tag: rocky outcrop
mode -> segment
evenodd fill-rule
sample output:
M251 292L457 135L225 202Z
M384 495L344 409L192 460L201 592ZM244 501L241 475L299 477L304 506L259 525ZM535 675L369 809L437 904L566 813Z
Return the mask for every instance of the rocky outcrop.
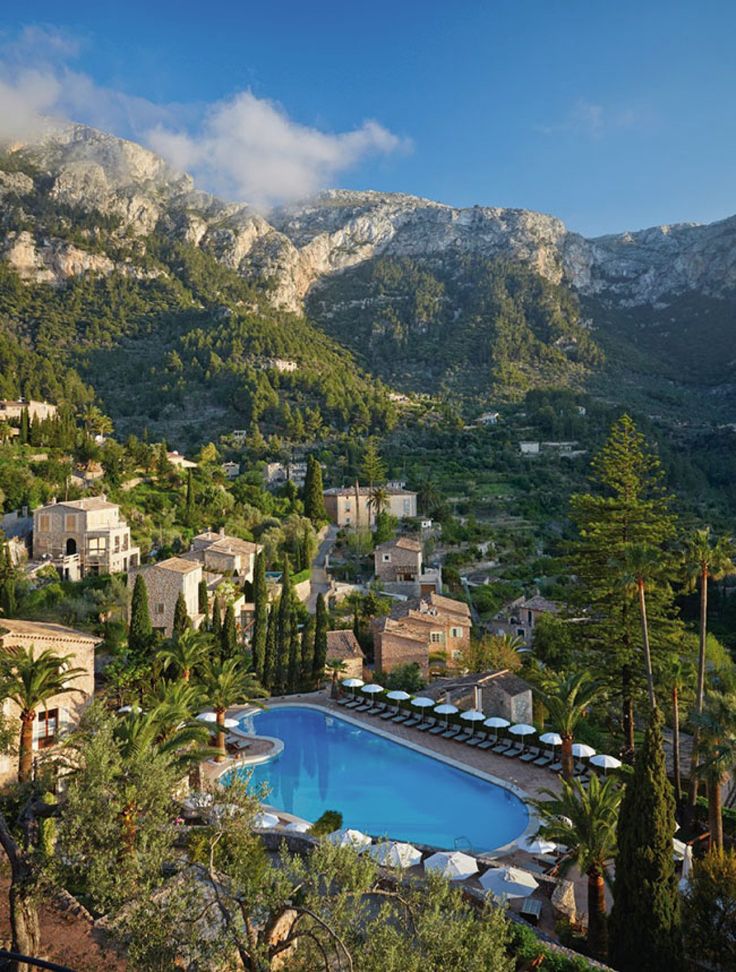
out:
M565 282L583 294L625 305L665 303L670 296L693 289L716 297L736 289L736 217L706 226L690 224L667 226L589 240L569 231L558 218L526 210L477 207L461 209L403 194L330 190L300 205L275 210L265 217L246 205L227 203L194 188L191 178L172 169L162 158L138 145L81 125L71 125L17 151L47 175L43 189L24 173L0 171L0 202L42 190L61 204L114 217L118 233L144 237L155 229L212 251L221 262L248 277L268 281L270 300L288 310L299 311L309 290L323 278L382 255L441 258L444 254L461 252L522 262L554 283ZM77 272L109 272L110 260L66 246L35 248L24 234L5 241L6 256L26 278L57 281Z

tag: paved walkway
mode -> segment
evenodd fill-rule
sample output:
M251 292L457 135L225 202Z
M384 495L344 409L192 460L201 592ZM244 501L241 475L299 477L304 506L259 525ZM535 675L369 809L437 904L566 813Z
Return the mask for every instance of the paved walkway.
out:
M330 577L326 566L328 554L336 542L338 530L337 526L331 524L326 530L322 538L316 554L311 566L311 582L310 593L307 603L308 612L314 613L316 609L316 601L319 594L327 594L330 587Z

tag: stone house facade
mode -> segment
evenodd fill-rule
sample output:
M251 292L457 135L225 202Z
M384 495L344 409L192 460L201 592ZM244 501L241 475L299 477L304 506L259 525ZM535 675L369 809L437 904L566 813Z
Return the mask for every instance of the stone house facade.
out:
M537 594L528 598L520 597L506 605L488 624L488 630L493 634L507 635L521 638L527 646L531 643L536 625L542 616L559 613L561 605Z
M388 618L375 619L372 623L376 667L389 672L398 665L417 662L424 674L428 676L430 655L441 652L454 659L469 645L472 625L469 608L465 603L432 592L419 598L395 605Z
M341 528L367 528L375 525L375 514L374 505L370 502L371 492L368 486L355 486L347 487L333 487L325 490L323 494L326 512L332 523ZM386 512L400 520L415 517L417 513L417 494L397 486L387 486L385 489L387 496Z
M143 577L147 591L149 612L153 629L167 638L172 634L176 602L180 593L184 596L188 614L194 627L198 629L204 617L199 611L199 585L203 577L202 564L194 560L190 560L179 557L173 557L155 564L147 565L129 573L128 586L131 591L139 574Z
M533 703L531 686L515 674L508 672L502 672L489 679L484 681L482 687L483 711L491 715L497 715L509 720L512 724L521 723L533 724Z
M47 649L61 656L70 655L70 667L83 668L83 674L71 681L70 690L50 698L45 707L40 707L36 714L33 731L33 749L38 751L54 746L61 733L76 726L82 712L92 699L94 692L94 671L95 647L101 641L98 637L53 623L0 618L0 651L16 648L33 649L36 655ZM17 758L0 755L0 783L15 780L17 772ZM0 710L6 717L17 718L19 709L8 699L0 702Z
M417 630L402 620L397 620L390 617L385 617L372 621L375 666L377 671L390 672L402 665L417 664L424 678L429 677L429 648L427 640L422 631Z
M340 678L363 678L364 654L352 630L335 630L327 632L327 661L340 660L346 664L346 673Z
M126 521L121 518L119 505L108 502L103 495L58 503L54 502L33 512L33 559L52 562L66 579L76 579L88 573L111 573L124 572L139 566L140 550L132 545L130 529Z
M0 400L0 421L20 421L23 411L27 410L29 421L44 420L57 415L57 406L46 402L18 400Z
M410 597L419 597L433 591L439 594L442 582L440 568L424 568L421 542L409 537L401 537L376 546L374 553L374 565L375 575L387 592L391 593L404 594Z
M210 531L204 532L193 539L190 551L184 555L184 559L196 560L202 563L205 569L212 572L231 575L241 584L253 581L255 557L263 548L258 544L225 535L224 530L217 532Z

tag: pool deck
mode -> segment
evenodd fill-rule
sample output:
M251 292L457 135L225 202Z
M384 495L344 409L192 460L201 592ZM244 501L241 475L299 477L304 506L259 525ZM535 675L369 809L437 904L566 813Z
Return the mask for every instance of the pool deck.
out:
M559 777L548 770L485 751L480 751L446 739L416 732L412 729L350 710L346 710L331 699L327 691L311 693L272 698L268 702L268 706L306 704L322 708L342 718L409 744L413 747L439 756L462 767L488 774L515 790L521 791L520 796L540 797L542 788L560 792Z

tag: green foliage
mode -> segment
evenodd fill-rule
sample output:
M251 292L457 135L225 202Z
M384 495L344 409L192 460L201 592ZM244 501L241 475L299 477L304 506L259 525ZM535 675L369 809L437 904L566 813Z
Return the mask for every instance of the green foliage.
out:
M181 636L191 625L191 620L189 616L185 599L182 592L179 592L176 600L173 621L173 635L175 638Z
M315 685L319 686L324 676L327 657L327 647L328 617L324 595L320 593L317 598L316 604L315 623L314 658L313 678Z
M342 828L343 824L343 814L334 810L327 810L314 822L309 831L310 835L317 837L322 837Z
M307 461L307 469L304 488L304 513L317 528L328 520L324 504L322 472L320 463L314 456L310 455Z
M683 925L687 953L695 963L707 963L708 967L723 972L736 967L736 851L730 850L726 852L712 852L698 862L691 877L684 903L686 919Z
M223 658L231 658L236 657L238 650L238 640L236 623L234 609L232 604L228 604L226 610L221 633L221 653Z
M264 679L266 645L268 622L268 593L265 572L265 557L262 550L255 557L253 586L254 590L254 623L252 639L252 650L254 670L260 679Z
M681 955L680 940L680 903L672 851L672 837L676 828L674 794L666 770L662 733L663 719L657 708L651 714L642 745L637 754L633 774L627 782L620 812L617 837L618 847L613 908L611 916L611 958L616 968L626 972L643 968L666 971L679 968Z
M133 591L130 614L130 621L128 633L128 646L131 652L140 656L145 655L151 647L153 636L153 630L149 610L147 588L142 574L137 574L135 581Z
M374 674L375 681L388 690L402 690L416 695L426 684L418 663L408 663L395 666L390 673L377 671Z

